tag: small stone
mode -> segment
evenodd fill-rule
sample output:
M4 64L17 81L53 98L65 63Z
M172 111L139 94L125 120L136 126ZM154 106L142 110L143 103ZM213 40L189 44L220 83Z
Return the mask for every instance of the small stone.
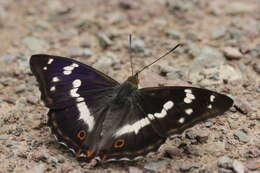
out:
M197 135L193 130L187 130L186 133L186 138L190 139L194 139L198 136Z
M239 98L235 98L234 103L235 108L240 112L244 114L247 114L252 111L252 110L249 103L247 101L243 100L242 100Z
M211 32L213 33L211 35L212 39L215 39L216 40L221 38L225 36L226 32L226 28L225 27L222 27L218 28Z
M157 172L165 168L166 168L169 163L169 161L165 160L160 160L162 161L157 161L149 162L144 165L144 169L151 171L153 171Z
M18 94L23 93L26 89L27 88L25 84L21 84L21 85L15 87L15 91L17 95Z
M144 172L140 169L136 167L130 166L128 169L128 173L142 173Z
M243 165L240 161L236 160L234 160L232 164L233 168L233 170L237 173L245 173L245 170Z
M173 30L170 30L166 31L166 36L167 36L175 40L180 40L181 38L181 33L177 31Z
M186 36L186 39L189 40L193 41L194 42L202 40L201 39L197 33L189 32L188 32Z
M0 136L0 140L8 140L9 139L8 135L2 134Z
M209 132L205 130L199 130L201 131L197 132L197 134L196 138L199 143L206 143L209 137Z
M140 53L144 53L145 49L145 44L143 40L139 39L134 39L136 40L132 40L132 44L131 47L132 45L132 50L135 52Z
M104 49L112 45L112 42L110 38L103 33L98 33L97 36L98 39L101 47Z
M31 36L28 36L26 37L22 40L23 44L24 44L30 49L33 51L43 51L49 49L49 45L45 40L41 40L35 37Z
M182 150L176 147L169 147L165 149L164 154L165 157L172 158L181 157L182 155Z
M179 170L183 172L187 172L191 170L193 168L199 168L199 165L195 164L196 163L186 162L182 162L180 168L179 166Z
M45 164L40 164L38 165L37 165L30 169L24 172L25 173L45 173L45 171L47 168Z
M199 148L193 145L188 145L184 147L184 149L185 153L196 156L200 156L203 155L204 151L203 151Z
M253 68L255 71L256 72L259 74L260 74L260 61L256 61L258 62L254 63Z
M225 12L228 14L234 15L244 13L249 13L253 11L258 7L254 5L249 3L244 2L240 2L232 1L234 2L227 3L224 7Z
M214 125L212 122L208 121L204 123L205 127L209 127L208 128Z
M231 59L241 59L243 56L241 52L236 48L232 47L227 47L225 48L224 48L223 52L226 57L226 58Z
M231 113L230 118L235 119L239 119L240 115L238 114L232 114Z
M204 149L207 153L208 152L212 154L215 154L220 152L224 152L225 150L225 143L223 142L211 142L213 143L208 143L204 144Z
M260 169L260 165L258 161L255 159L250 159L252 160L248 160L246 163L246 167L250 170L255 170Z
M248 141L249 143L250 138L244 131L240 130L239 130L234 133L235 139L236 137L239 141L247 143Z
M227 156L223 156L219 158L217 163L218 167L227 169L231 169L232 167L232 159Z
M231 169L219 168L218 171L218 173L234 173Z
M89 49L74 48L73 48L69 50L69 53L68 53L70 57L89 57L93 55L93 52Z

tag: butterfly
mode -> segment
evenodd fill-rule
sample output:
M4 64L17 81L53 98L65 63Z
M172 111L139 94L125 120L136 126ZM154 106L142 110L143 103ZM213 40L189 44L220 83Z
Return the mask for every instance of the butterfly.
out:
M88 161L95 159L105 161L137 159L153 151L156 151L166 140L168 136L181 133L186 129L202 121L222 114L232 106L233 100L227 96L210 90L192 87L180 86L166 86L162 87L138 88L138 75L140 71L130 76L124 83L120 83L101 72L87 65L75 60L63 57L43 54L32 55L30 62L31 70L39 83L39 88L41 92L41 98L49 109L48 116L48 124L59 143L65 145L80 158L84 158Z

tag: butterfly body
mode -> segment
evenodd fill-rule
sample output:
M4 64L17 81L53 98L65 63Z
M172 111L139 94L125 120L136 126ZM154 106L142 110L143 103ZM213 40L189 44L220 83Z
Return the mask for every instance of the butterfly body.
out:
M122 160L138 158L152 151L156 151L165 141L170 135L177 134L192 126L197 123L209 118L222 114L232 106L233 102L228 96L205 89L190 87L160 87L144 88L138 89L138 73L130 77L124 82L120 84L111 78L89 66L68 58L41 54L43 55L32 55L30 62L31 70L36 77L40 85L41 97L45 104L50 110L48 114L49 118L48 123L57 139L61 143L65 145L79 157L83 157L89 160L93 158L98 158L104 161L115 160Z

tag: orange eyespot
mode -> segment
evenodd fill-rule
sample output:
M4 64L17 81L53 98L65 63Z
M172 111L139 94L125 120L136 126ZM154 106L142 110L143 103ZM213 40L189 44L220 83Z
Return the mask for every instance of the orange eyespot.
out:
M84 140L86 136L86 131L84 130L80 130L77 135L77 136L80 140Z
M93 154L93 152L91 151L85 151L85 153L87 157L91 157Z
M123 147L125 143L124 139L119 139L115 141L114 146L116 148L122 148Z

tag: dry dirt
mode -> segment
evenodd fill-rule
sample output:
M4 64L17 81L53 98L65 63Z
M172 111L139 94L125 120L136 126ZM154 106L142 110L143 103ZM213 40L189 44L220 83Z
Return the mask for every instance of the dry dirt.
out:
M61 172L68 173L99 172L198 172L202 173L221 172L257 172L260 168L260 77L260 0L245 1L241 0L234 1L218 0L214 1L202 0L178 0L174 1L166 0L137 1L117 0L108 1L104 0L85 1L81 0L70 1L62 0L0 0L0 143L0 173L16 172L47 173ZM47 110L40 100L40 94L37 83L31 73L28 62L31 55L38 53L53 54L62 56L73 57L87 64L93 65L122 83L131 73L129 61L128 44L128 34L133 34L134 44L134 68L138 69L146 65L178 43L183 43L184 46L145 71L140 78L142 86L175 85L190 85L209 88L229 95L235 100L235 107L223 115L197 125L187 132L177 137L173 137L154 154L135 162L126 162L108 163L89 168L87 164L79 161L65 148L59 145L51 135L47 125ZM227 160L227 164L220 164L222 157ZM198 142L199 137L204 140Z

